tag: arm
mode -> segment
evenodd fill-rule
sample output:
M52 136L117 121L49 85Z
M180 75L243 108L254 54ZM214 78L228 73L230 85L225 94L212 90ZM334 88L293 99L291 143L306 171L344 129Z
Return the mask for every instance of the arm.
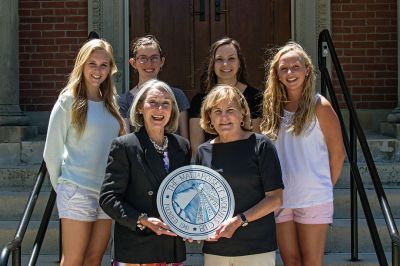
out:
M100 205L105 212L118 223L125 226L134 231L136 230L138 217L141 213L123 199L130 180L130 171L129 167L130 165L124 145L117 139L115 139L112 144L109 156L104 180L101 188L99 202Z
M330 168L331 178L333 186L335 185L340 175L342 169L343 163L345 157L344 153L344 149L342 135L339 120L329 101L325 98L321 96L321 100L317 104L316 109L316 113L322 132L324 136L328 151Z
M49 173L51 183L55 191L57 186L57 181L61 173L61 165L63 160L64 148L65 143L70 122L69 102L66 101L70 99L61 99L64 97L62 94L55 104L52 111L50 116L46 139L43 156Z
M192 158L194 158L196 154L198 146L204 142L205 136L204 138L204 133L201 127L200 126L200 118L193 118L189 119L189 125L190 141L192 153Z
M130 122L128 118L123 118L124 124L124 126L126 134L131 133L130 130Z
M246 217L249 222L254 221L263 217L278 209L282 204L282 189L281 188L271 191L265 193L265 197L259 202L255 205L243 213ZM237 229L242 225L242 221L238 214L223 223L218 227L214 235L209 239L212 241L217 241L220 237L231 238Z
M179 134L183 137L187 139L189 139L189 135L188 120L188 111L181 111L179 115L179 123L178 121L179 129Z
M125 144L121 143L119 139L115 139L112 144L107 166L106 173L100 193L99 203L102 209L112 218L117 222L133 231L138 230L137 223L138 223L138 219L141 214L137 209L127 202L126 202L124 198L132 176L130 176L130 167L131 163L128 158L125 148ZM141 218L139 222L153 231L158 235L164 234L172 236L177 236L169 230L169 227L158 218L145 216Z

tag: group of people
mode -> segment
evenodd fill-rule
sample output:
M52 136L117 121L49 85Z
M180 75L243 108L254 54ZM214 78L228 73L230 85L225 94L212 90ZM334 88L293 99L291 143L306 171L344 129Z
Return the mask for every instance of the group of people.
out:
M50 116L44 155L52 186L57 193L57 207L62 226L63 251L61 265L99 265L109 242L114 219L113 244L113 265L180 266L186 259L185 240L176 235L160 217L156 202L158 188L165 177L177 168L193 163L218 170L230 185L235 199L234 215L219 226L214 234L203 243L204 265L275 265L275 252L278 248L285 265L322 265L327 228L332 221L333 211L333 188L340 174L344 158L341 130L337 117L328 100L317 93L315 88L316 74L309 56L299 44L291 42L281 47L267 64L265 89L261 92L247 83L245 61L238 42L230 38L222 38L211 45L201 81L201 93L193 97L190 104L183 91L156 79L165 62L160 44L154 36L145 36L135 40L132 45L129 63L138 75L138 84L121 96L117 96L112 77L117 71L111 45L104 40L96 38L86 42L79 51L67 84L60 94Z

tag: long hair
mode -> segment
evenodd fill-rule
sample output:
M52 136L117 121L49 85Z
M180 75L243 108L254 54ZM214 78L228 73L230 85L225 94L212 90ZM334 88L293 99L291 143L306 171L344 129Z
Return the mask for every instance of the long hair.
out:
M83 72L85 64L90 56L95 51L105 51L109 57L110 63L110 71L107 76L107 77L101 84L99 88L101 97L107 110L116 118L120 126L119 135L125 134L123 120L119 113L115 97L116 95L116 90L112 76L117 72L117 68L113 54L112 46L104 40L100 39L93 39L86 42L80 49L75 60L74 68L73 69L69 76L68 82L66 86L61 92L61 94L68 92L70 92L74 98L72 105L72 111L71 118L72 124L76 129L79 135L82 135L85 129L87 118L88 102L87 93L87 89L85 85Z
M279 49L269 64L266 64L268 71L266 71L266 87L263 96L263 114L260 126L262 132L275 141L278 136L283 115L285 105L288 101L288 95L285 86L279 81L278 72L279 59L285 54L291 51L295 51L302 59L306 67L309 71L308 76L305 80L301 99L298 108L295 113L291 124L288 129L293 134L297 136L301 134L303 130L308 127L315 117L315 106L314 102L316 77L313 64L310 57L300 45L294 42L289 42Z
M218 40L211 45L208 55L204 64L204 69L200 79L201 85L201 92L208 93L218 82L218 78L214 71L215 57L216 52L218 48L224 45L228 45L232 44L235 47L239 61L239 67L237 75L237 80L242 83L247 84L247 78L246 65L244 57L239 44L236 40L228 37L225 37L219 40Z

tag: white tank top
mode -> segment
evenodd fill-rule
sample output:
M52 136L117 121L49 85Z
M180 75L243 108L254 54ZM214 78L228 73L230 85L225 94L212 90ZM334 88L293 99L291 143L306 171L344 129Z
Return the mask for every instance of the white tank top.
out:
M282 175L284 184L283 197L283 208L301 208L313 206L333 201L333 188L331 180L328 150L317 118L315 118L308 128L303 131L301 135L296 136L287 130L291 124L294 113L284 110L284 116L282 120L280 131L275 144L282 168ZM316 94L316 102L321 95Z

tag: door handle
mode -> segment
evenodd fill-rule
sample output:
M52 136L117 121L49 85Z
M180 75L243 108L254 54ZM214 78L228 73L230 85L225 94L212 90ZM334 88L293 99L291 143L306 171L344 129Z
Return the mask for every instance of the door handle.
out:
M221 9L221 5L220 0L215 0L214 4L215 6L215 21L220 21Z
M199 20L201 21L205 21L205 0L199 0L199 11L195 12L194 11L194 15L199 15Z
M214 15L215 21L220 21L221 14L224 14L228 12L228 10L221 10L221 2L220 0L216 0L214 1L215 17Z

